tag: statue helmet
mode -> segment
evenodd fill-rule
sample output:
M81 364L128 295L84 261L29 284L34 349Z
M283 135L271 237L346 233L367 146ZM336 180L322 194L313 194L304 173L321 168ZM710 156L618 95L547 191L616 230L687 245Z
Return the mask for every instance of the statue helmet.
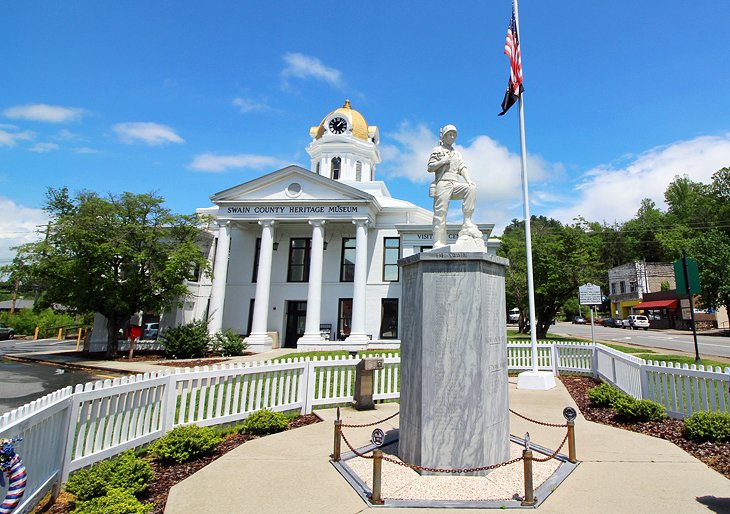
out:
M448 132L452 132L452 131L458 134L457 128L454 125L450 124L445 125L440 131L440 137L443 138Z

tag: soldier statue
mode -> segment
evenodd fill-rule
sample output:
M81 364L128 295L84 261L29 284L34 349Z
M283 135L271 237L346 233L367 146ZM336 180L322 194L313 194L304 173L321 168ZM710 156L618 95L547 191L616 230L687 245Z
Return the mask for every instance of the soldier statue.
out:
M469 175L468 169L459 152L453 148L457 133L456 126L448 124L440 130L440 144L432 150L428 163L428 172L436 174L428 193L433 199L433 249L444 247L447 243L447 235L446 218L450 200L462 200L463 220L462 229L459 234L459 242L465 238L477 240L479 245L483 247L482 234L471 219L475 208L476 198L476 185Z

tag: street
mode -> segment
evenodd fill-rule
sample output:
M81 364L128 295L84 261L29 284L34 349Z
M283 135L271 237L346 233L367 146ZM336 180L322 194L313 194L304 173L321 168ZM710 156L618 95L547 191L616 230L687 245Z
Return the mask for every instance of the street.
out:
M76 345L76 341L41 340L37 341L16 339L0 341L0 415L11 410L64 387L112 377L107 371L92 372L35 363L10 361L3 356L36 351L73 350Z
M666 330L634 330L606 327L595 325L595 336L597 341L605 341L617 344L630 344L654 348L665 349L683 352L690 356L694 357L695 353L693 337L691 332L682 332ZM730 359L730 337L702 335L697 335L700 357L722 357ZM591 330L590 321L585 325L579 325L568 322L559 322L550 328L549 334L562 334L589 339L591 338Z

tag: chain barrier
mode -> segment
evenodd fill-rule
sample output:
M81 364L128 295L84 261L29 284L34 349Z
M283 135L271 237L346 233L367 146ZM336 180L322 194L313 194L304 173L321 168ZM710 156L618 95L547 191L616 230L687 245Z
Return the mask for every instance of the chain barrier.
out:
M549 456L545 458L537 458L533 457L532 461L541 462L546 462L550 460L556 456L560 451L564 445L568 438L569 434L567 432L564 438L558 448Z
M504 462L480 467L455 469L439 468L432 468L418 465L410 464L394 458L383 455L382 459L397 465L409 468L413 470L447 474L456 474L471 473L495 469L501 467L510 465L525 459L522 455L518 457ZM367 455L374 450L363 453L359 452L348 440L342 430L343 427L354 428L359 428L373 426L393 418L399 414L398 412L389 417L377 422L366 424L341 424L339 428L339 434L345 442L348 447L356 456L367 459L374 459L373 455ZM552 454L544 458L539 458L533 457L532 460L536 462L546 462L556 457L567 441L569 436L569 432L568 431L559 446ZM526 420L542 425L552 427L567 427L567 424L551 424L542 422L528 418L517 413L510 409L510 412Z
M343 422L342 427L351 428L362 428L366 427L375 426L379 424L389 420L399 415L399 412L396 412L396 413L388 417L376 422L365 424L344 424Z
M563 428L567 428L568 424L555 424L543 422L529 418L525 416L518 413L511 409L509 409L509 412L521 418L536 424L545 426L550 427Z

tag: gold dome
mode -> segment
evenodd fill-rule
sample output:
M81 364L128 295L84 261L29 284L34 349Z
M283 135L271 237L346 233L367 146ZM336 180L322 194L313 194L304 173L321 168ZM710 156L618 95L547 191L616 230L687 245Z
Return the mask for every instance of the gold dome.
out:
M352 134L359 139L366 141L370 141L377 135L377 126L369 127L361 113L351 107L349 100L346 100L343 106L329 113L318 126L311 127L310 134L314 139L320 139L325 132L324 122L334 114L342 114L347 118L352 127Z

